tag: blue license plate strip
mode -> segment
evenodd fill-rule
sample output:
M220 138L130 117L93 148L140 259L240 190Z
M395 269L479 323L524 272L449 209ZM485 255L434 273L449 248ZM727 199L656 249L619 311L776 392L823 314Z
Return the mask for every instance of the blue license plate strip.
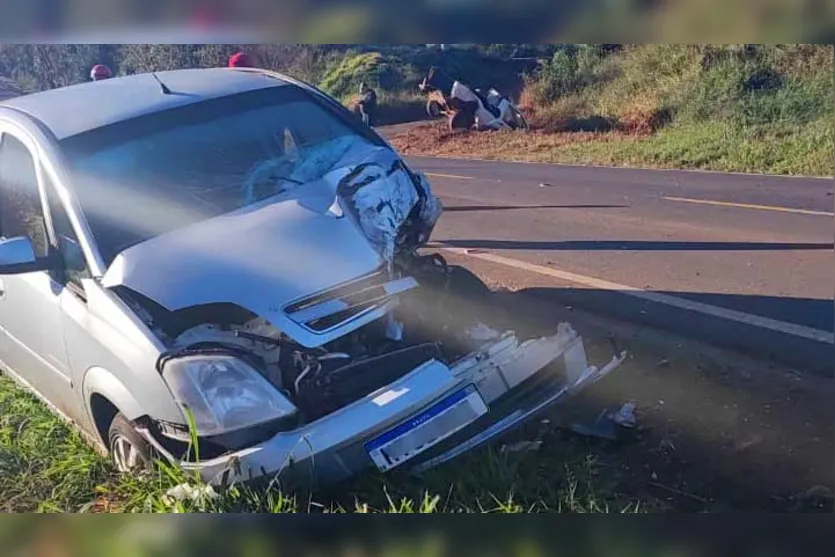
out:
M487 412L487 408L474 385L468 385L443 399L426 410L400 424L368 442L364 446L369 455L380 470L385 471L401 464L453 434ZM414 436L410 443L406 436Z

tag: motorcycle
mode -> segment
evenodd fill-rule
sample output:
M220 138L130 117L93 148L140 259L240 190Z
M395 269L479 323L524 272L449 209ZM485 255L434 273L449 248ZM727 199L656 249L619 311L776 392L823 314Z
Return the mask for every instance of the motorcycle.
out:
M472 129L479 130L514 129L529 130L529 124L520 110L509 99L494 88L490 88L486 95L479 89L473 89L457 80L453 80L438 68L432 68L429 73L419 85L419 89L428 95L427 102L427 113L430 118L446 117L449 121L450 130Z

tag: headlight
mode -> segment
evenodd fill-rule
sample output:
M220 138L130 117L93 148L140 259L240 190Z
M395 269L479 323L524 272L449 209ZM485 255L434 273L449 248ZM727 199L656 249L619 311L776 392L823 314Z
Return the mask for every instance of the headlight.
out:
M191 412L196 424L197 434L201 436L211 436L254 426L275 420L293 416L298 409L260 374L245 362L232 356L214 355L196 355L169 360L162 369L162 375L178 404Z

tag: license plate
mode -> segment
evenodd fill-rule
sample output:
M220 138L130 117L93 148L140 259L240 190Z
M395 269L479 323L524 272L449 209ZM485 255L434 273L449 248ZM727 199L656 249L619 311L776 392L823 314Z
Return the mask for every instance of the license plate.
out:
M488 408L474 386L470 385L452 394L416 416L404 422L365 444L365 449L379 470L385 472L403 463L452 435L487 413Z

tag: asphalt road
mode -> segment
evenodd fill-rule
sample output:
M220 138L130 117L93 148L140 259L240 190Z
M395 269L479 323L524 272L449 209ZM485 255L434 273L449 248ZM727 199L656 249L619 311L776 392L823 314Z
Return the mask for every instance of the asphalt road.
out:
M833 254L833 180L697 172L620 169L410 157L413 167L426 173L446 207L433 239L439 247L470 262L545 280L536 292L553 303L575 306L683 334L832 376L835 269Z

